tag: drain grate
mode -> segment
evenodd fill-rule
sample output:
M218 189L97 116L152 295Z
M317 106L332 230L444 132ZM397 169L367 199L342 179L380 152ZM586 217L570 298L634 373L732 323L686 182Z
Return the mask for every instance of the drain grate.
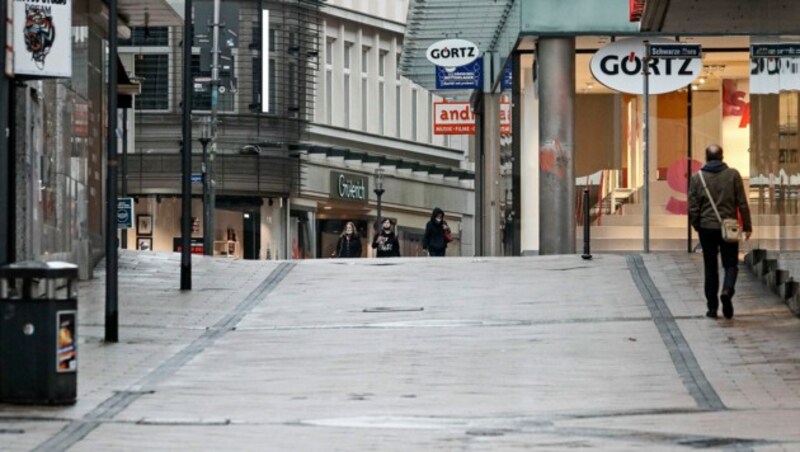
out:
M424 311L424 307L375 307L373 308L366 308L361 312L368 313L377 313L400 312L415 312Z
M0 434L24 434L25 432L25 430L21 429L0 429Z

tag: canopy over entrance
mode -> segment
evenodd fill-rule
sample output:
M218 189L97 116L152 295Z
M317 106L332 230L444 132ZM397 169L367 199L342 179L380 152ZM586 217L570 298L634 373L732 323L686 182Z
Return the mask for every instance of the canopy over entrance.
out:
M758 35L796 34L798 30L797 18L800 17L800 3L795 0L706 0L702 1L692 0L647 0L641 22L641 31L672 34L724 35L735 34Z

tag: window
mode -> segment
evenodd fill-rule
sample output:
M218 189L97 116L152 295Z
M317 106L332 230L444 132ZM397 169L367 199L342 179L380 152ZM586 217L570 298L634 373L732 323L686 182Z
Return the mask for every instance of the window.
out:
M368 97L368 80L366 77L362 77L361 85L362 97L361 114L362 112L362 130L367 131L368 129L368 104L369 106Z
M344 65L344 69L350 70L351 58L352 48L353 44L351 43L346 42L344 48L344 60L343 58Z
M165 54L141 54L136 56L135 61L135 71L136 77L140 79L142 84L141 89L141 94L136 97L137 107L142 110L169 110L169 55Z
M326 55L326 65L332 65L333 63L333 44L335 40L335 39L331 38L327 38L326 41L326 45L325 49Z
M417 132L417 91L414 87L411 92L411 116L412 136L412 140L416 141L418 139Z
M388 52L385 51L381 51L379 55L379 62L378 67L379 77L385 77L386 56Z
M234 87L234 56L219 59L219 82L217 102L217 107L219 111L233 111L235 99ZM192 104L192 110L210 110L212 102L211 84L207 82L193 83ZM207 79L211 77L211 67L201 68L201 59L199 53L192 56L192 78L193 80L199 77Z
M385 118L386 114L385 107L385 82L380 80L378 91L379 100L378 105L379 113L378 111L379 123L379 133L383 135L385 132Z
M331 125L333 121L333 71L331 67L326 68L326 106L325 104L326 112L326 122Z
M396 103L395 101L396 107L396 130L395 135L399 138L402 136L401 131L401 126L402 122L401 120L402 114L401 116L402 111L401 104L402 106L401 97L401 85L398 83L396 86Z
M345 72L344 77L344 127L349 129L350 125L350 74Z
M401 54L398 53L396 56L396 65L395 70L396 80L400 82L400 70Z
M362 75L366 76L368 74L369 60L370 47L366 46L363 46L362 48L361 71Z
M119 40L119 46L135 46L139 47L144 46L169 46L169 31L168 27L133 27L131 30L131 35L129 39L125 39Z
M431 92L428 92L428 112L427 116L429 123L430 129L429 127L428 140L429 143L433 143L433 139L434 135L433 130L433 96Z

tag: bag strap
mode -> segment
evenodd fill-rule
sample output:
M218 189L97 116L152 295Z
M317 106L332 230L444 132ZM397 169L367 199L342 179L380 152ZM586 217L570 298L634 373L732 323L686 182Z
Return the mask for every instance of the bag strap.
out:
M723 221L718 211L717 207L713 198L711 195L706 183L705 179L704 179L702 170L699 171L699 176L713 209L721 226Z

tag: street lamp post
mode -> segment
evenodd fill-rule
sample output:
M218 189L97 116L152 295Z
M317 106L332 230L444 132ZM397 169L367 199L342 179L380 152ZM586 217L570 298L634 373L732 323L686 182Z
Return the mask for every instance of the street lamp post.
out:
M210 179L207 148L212 139L207 136L205 129L203 135L199 140L202 146L202 186L203 192L202 196L203 202L203 245L204 255L209 256L213 256L213 232L211 230L211 206L209 193Z
M377 218L375 228L377 231L380 227L379 224L382 220L381 207L381 198L385 191L383 187L384 170L380 168L377 168L374 173L375 185L374 192L377 197Z

